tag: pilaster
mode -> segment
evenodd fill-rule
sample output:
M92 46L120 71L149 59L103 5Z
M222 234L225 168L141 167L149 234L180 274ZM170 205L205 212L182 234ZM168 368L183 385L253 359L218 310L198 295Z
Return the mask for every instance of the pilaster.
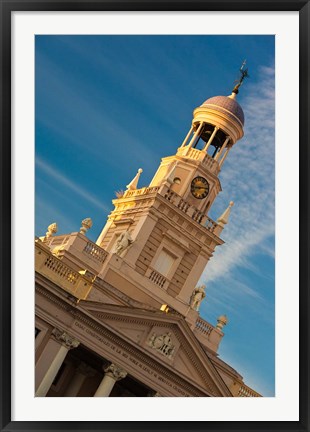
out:
M176 298L183 302L188 304L192 293L197 283L200 278L203 271L208 262L209 258L204 255L199 255L186 280L180 292Z

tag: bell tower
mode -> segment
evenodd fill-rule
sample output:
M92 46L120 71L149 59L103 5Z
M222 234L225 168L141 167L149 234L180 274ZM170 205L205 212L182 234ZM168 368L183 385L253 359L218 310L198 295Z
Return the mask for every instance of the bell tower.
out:
M171 190L179 195L190 204L194 206L202 213L207 213L216 197L221 190L221 186L218 175L230 150L237 141L243 137L244 116L242 108L236 100L238 89L235 88L230 96L218 96L208 99L200 106L194 110L191 127L182 144L178 149L176 155L163 158L161 163L154 177L151 182L150 186L157 186L166 181L171 185Z
M186 317L189 312L191 296L202 273L213 253L215 247L223 244L220 235L228 219L233 202L215 222L207 214L222 187L218 176L231 149L243 136L244 116L243 111L236 98L240 86L248 71L243 69L244 64L241 68L242 77L229 96L220 96L212 97L194 110L191 126L182 144L173 156L164 157L150 184L141 188L137 188L142 169L140 169L124 193L120 193L113 202L115 206L96 243L110 253L110 258L105 264L100 275L105 280L119 287L133 298L156 307L167 305Z

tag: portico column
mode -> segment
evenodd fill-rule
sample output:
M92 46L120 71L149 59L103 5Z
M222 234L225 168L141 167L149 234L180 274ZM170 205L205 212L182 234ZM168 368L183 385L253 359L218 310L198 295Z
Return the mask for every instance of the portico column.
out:
M70 382L67 388L64 393L64 396L69 397L76 397L83 384L86 378L90 377L95 375L95 370L83 362L82 361L75 371L75 373Z
M126 377L127 376L127 372L125 371L120 367L112 363L105 369L104 370L105 374L95 394L94 393L94 397L108 397L110 394L116 382Z
M43 397L47 394L67 354L70 349L75 348L79 345L79 341L74 338L66 333L56 328L52 331L52 335L56 341L60 344L58 351L52 361L35 393L35 397Z

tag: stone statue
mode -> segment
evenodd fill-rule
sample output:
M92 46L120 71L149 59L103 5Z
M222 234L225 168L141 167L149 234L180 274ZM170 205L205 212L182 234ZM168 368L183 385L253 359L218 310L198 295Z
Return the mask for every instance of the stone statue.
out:
M119 238L117 240L115 249L115 253L120 256L123 252L125 250L133 243L133 240L129 231L128 230L120 234Z
M161 349L164 353L170 354L173 347L171 339L171 334L169 331L168 333L164 335L163 340L163 345Z
M202 301L205 297L206 296L205 291L206 286L205 285L201 285L196 287L193 292L190 300L190 304L191 308L197 311L199 310L200 305Z
M169 357L171 357L174 351L174 346L172 343L171 336L171 332L170 332L157 336L154 332L149 341L149 345L153 348L165 355Z

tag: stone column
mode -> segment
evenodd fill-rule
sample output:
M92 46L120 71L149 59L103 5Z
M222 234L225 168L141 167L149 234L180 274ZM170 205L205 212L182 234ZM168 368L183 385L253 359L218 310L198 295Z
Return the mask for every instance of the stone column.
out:
M220 150L220 151L216 154L214 159L218 161L223 153L230 140L230 137L227 137Z
M36 391L35 396L38 397L43 397L47 394L67 354L70 349L75 348L79 345L79 341L78 341L71 336L64 332L56 328L52 331L52 335L55 341L57 341L59 348L52 360Z
M226 150L220 162L219 161L219 165L221 168L229 152L230 148L226 148Z
M190 148L196 143L197 138L198 138L204 124L204 122L201 122L195 133L190 142L188 145L189 149Z
M186 144L190 136L193 131L193 126L191 126L191 127L182 144L181 147L184 147Z
M86 378L91 377L95 375L95 370L82 361L79 366L76 368L75 372L64 393L64 396L69 397L76 397L83 384Z
M213 131L213 132L208 141L206 144L206 145L203 149L203 151L207 152L207 151L213 140L216 134L219 129L220 128L216 126Z
M104 368L105 375L98 388L95 394L94 393L94 397L108 397L110 394L116 382L126 377L127 376L127 372L125 371L120 367L112 363L105 370Z

